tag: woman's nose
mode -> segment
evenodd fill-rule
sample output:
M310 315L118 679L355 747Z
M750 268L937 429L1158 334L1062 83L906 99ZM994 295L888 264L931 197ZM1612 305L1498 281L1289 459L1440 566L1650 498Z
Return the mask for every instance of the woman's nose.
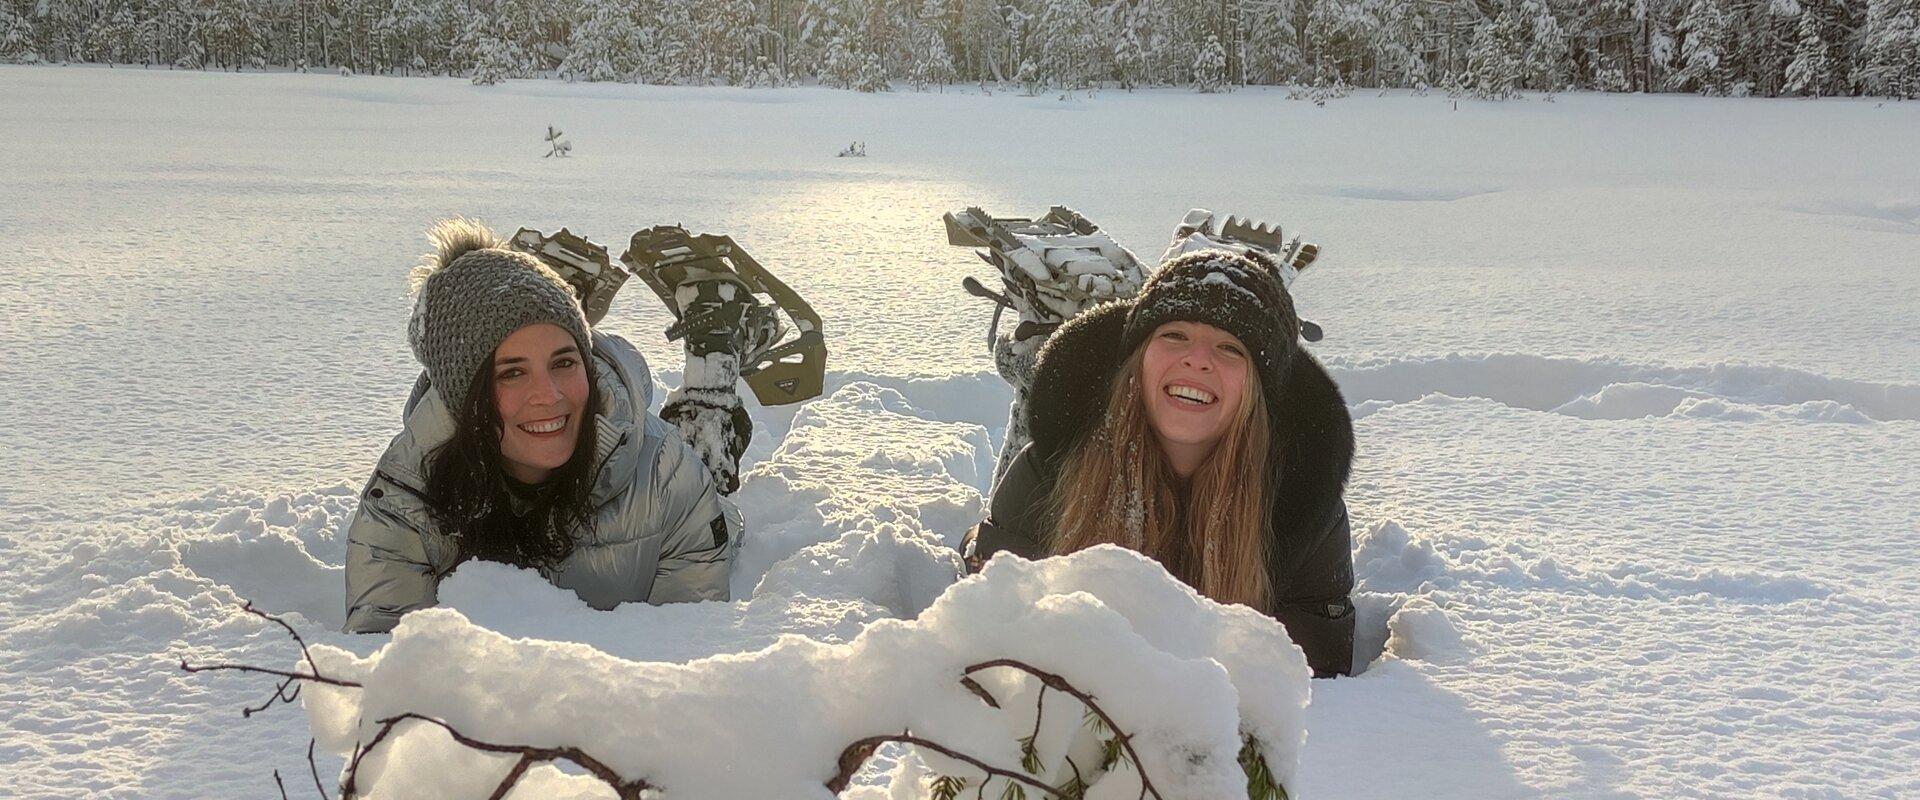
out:
M1191 348L1183 356L1182 362L1190 367L1204 371L1211 371L1214 365L1210 356L1203 348Z
M550 405L558 402L562 394L556 381L550 376L543 376L535 383L533 395L530 399L534 403L542 405Z

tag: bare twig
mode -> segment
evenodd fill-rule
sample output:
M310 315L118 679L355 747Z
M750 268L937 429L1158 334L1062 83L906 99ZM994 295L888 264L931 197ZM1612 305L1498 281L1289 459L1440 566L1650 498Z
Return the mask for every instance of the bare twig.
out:
M968 764L992 777L998 777L1017 782L1042 791L1048 796L1070 800L1064 793L1038 780L1019 772L998 768L975 757L958 751L934 741L913 735L909 731L899 734L868 737L856 741L843 750L840 760L840 773L827 783L828 790L836 795L846 790L854 773L867 758L855 756L863 752L867 757L882 744L893 742L912 745L930 750L952 759Z
M348 688L363 688L361 683L310 673L303 673L260 667L251 665L229 664L191 665L183 659L179 666L184 672L193 673L220 671L238 671L248 673L271 675L295 680L318 683Z
M412 712L380 720L379 724L386 730L402 721L415 720L426 722L442 728L457 742L469 748L486 752L519 754L523 759L509 775L515 779L534 763L565 761L575 764L613 788L622 800L639 800L642 792L659 788L644 779L627 780L612 768L578 748L571 747L549 748L491 743L472 738L443 721ZM501 788L511 788L511 782ZM505 796L502 792L495 797Z
M968 676L983 670L995 668L1010 668L1019 670L1038 678L1045 687L1056 689L1074 697L1100 718L1103 723L1111 730L1140 775L1142 785L1140 797L1144 798L1150 796L1159 800L1165 800L1159 791L1155 788L1131 742L1131 738L1096 701L1093 696L1078 689L1058 674L1045 671L1015 659L996 659L968 666L962 673Z
M323 800L330 800L330 797L324 788L320 778L315 757L316 739L310 738L307 754L307 759L316 792Z
M971 677L962 677L960 681L961 685L972 693L979 697L991 707L998 709L1001 705L987 690Z

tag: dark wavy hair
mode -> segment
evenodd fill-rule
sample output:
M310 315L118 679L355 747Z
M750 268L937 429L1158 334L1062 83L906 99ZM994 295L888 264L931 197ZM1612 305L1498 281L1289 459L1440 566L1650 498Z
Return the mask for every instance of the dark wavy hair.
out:
M526 510L517 514L500 446L504 426L494 399L492 360L483 363L472 381L464 406L453 410L457 428L450 439L424 456L425 494L434 520L457 542L460 562L475 559L533 568L553 568L572 554L576 530L591 527L593 511L590 496L595 475L597 433L596 414L601 398L591 354L579 356L586 370L589 392L572 456L529 496L521 498Z

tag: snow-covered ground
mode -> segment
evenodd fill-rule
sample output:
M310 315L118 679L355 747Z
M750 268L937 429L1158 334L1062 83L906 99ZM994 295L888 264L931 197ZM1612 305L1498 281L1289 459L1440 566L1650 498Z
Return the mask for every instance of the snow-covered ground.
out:
M305 714L281 707L242 721L237 709L266 696L260 681L177 673L181 656L291 664L285 636L232 608L239 597L291 615L320 642L368 654L383 640L318 632L339 623L343 529L369 466L394 431L415 367L404 344L405 276L431 219L466 213L502 226L567 227L610 244L658 222L732 234L815 303L832 344L828 393L805 407L761 409L742 503L753 532L735 588L751 602L604 614L627 638L615 656L676 662L770 646L784 632L844 645L874 620L920 612L940 587L923 570L977 516L1008 399L983 350L988 307L957 288L985 265L944 242L938 214L967 204L1016 215L1067 202L1149 257L1190 205L1273 218L1322 242L1327 257L1295 287L1303 314L1329 331L1318 347L1354 408L1360 452L1351 489L1366 650L1384 654L1363 677L1313 684L1296 789L1300 797L1920 796L1920 553L1920 103L1571 95L1502 104L1363 94L1317 107L1272 93L1104 92L1092 97L667 88L523 82L479 89L457 80L0 67L0 405L11 417L0 438L0 786L26 797L253 797L273 794L269 770L304 777ZM447 586L450 606L509 635L607 640L557 593L507 575L459 575ZM604 326L634 339L671 386L680 357L660 336L667 314L632 287ZM566 131L574 157L542 160L547 125ZM818 597L823 574L851 582L844 597ZM833 157L859 139L869 158Z

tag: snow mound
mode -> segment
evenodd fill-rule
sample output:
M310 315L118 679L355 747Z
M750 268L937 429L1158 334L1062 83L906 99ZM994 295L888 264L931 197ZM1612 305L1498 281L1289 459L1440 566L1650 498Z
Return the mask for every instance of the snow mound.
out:
M1746 403L1676 386L1638 382L1609 384L1597 392L1580 397L1552 409L1556 413L1596 420L1623 420L1657 417L1752 422L1771 420L1865 424L1875 420L1850 405L1833 400L1813 400L1785 405Z
M1527 353L1411 357L1327 358L1323 361L1358 415L1376 412L1382 405L1412 401L1438 393L1459 398L1484 397L1511 406L1593 419L1630 419L1679 413L1688 400L1716 399L1748 407L1787 407L1777 413L1791 419L1846 422L1920 420L1920 385L1881 383L1827 377L1795 369L1726 363L1691 366L1640 364L1614 359L1554 358ZM1712 411L1681 416L1712 416Z
M1472 649L1460 629L1460 623L1456 618L1429 598L1417 596L1401 606L1388 621L1389 637L1386 643L1386 651L1399 658L1446 664L1456 664L1464 661L1470 656Z
M784 438L766 460L746 470L736 499L746 513L749 531L734 566L732 587L735 597L747 596L772 566L811 545L846 533L888 524L904 527L949 547L957 546L962 533L985 515L981 487L990 478L995 451L987 431L977 424L936 421L909 403L898 390L856 380L797 411Z
M1471 535L1449 534L1433 538L1417 538L1393 520L1368 524L1355 534L1356 591L1400 595L1462 590L1488 585L1508 589L1542 589L1576 594L1651 599L1669 599L1705 594L1736 601L1765 604L1824 599L1833 595L1833 589L1821 583L1792 576L1716 567L1702 570L1664 570L1636 562L1619 562L1606 569L1584 569L1562 565L1561 560L1517 542L1497 543Z
M425 714L482 741L582 749L628 778L642 777L676 796L692 798L818 798L846 746L863 738L909 731L997 765L1017 769L1022 755L1016 739L1033 731L1036 684L1013 669L989 668L976 673L983 688L1002 702L997 710L959 683L971 665L1009 658L1058 675L1093 697L1131 739L1143 769L1167 798L1215 798L1245 792L1238 760L1243 735L1253 737L1281 782L1291 781L1303 741L1308 672L1303 655L1274 620L1241 607L1223 606L1196 595L1149 559L1119 548L1101 547L1068 557L1032 562L1005 555L943 593L914 620L877 621L843 644L788 635L755 652L722 655L683 664L626 660L580 644L513 638L477 624L453 607L407 615L388 644L364 659L330 646L314 648L321 672L365 683L364 691L311 689L302 696L320 746L341 754L378 733L378 720L405 713ZM431 723L406 722L362 765L360 779L374 797L453 798L481 793L505 776L513 760L460 747ZM1043 780L1058 781L1086 762L1069 760L1085 736L1079 708L1055 691L1043 701L1054 722L1035 741ZM812 560L849 569L917 550L912 539L848 535L824 549L844 556ZM1089 797L1134 796L1139 770L1117 769L1095 777ZM889 780L917 780L916 758L937 773L968 774L934 754L920 754L901 760ZM563 794L580 788L578 780L540 766L532 779ZM753 753L755 769L736 769L742 753ZM643 616L670 610L641 606Z

